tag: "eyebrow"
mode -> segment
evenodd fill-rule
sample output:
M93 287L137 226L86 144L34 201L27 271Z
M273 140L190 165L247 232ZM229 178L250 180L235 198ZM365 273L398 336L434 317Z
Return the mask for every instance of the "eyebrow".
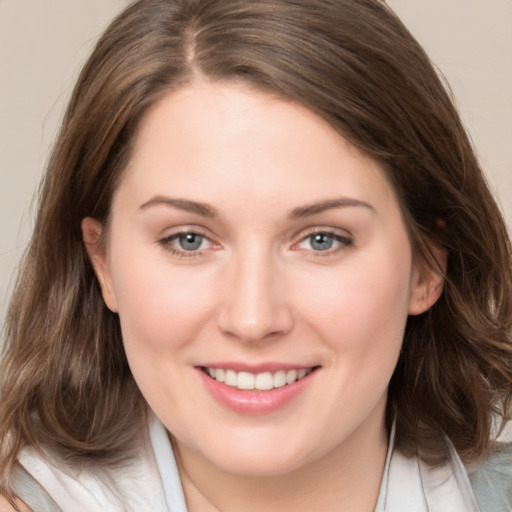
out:
M292 210L289 217L293 219L307 217L332 209L350 207L361 207L366 208L375 213L377 212L372 205L364 201L350 198L337 198L333 199L329 199L298 207ZM150 207L163 205L174 207L179 209L206 217L213 218L218 216L217 210L209 204L190 200L178 199L157 195L140 206L139 209L144 210Z
M376 214L376 209L370 204L364 201L350 198L342 198L329 199L303 206L298 207L292 210L290 214L290 218L301 218L310 216L332 209L350 207L362 207L367 209Z
M216 209L205 203L188 200L171 198L159 195L142 204L139 208L141 211L153 206L159 206L161 205L174 207L182 210L200 215L206 217L212 218L218 216Z

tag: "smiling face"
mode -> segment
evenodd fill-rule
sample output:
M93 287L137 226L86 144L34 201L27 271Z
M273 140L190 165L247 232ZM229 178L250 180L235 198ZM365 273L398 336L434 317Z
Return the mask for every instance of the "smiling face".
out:
M384 421L387 387L399 354L408 313L421 313L435 300L439 289L414 269L411 246L396 196L379 165L349 144L323 120L299 105L237 85L201 84L172 93L151 109L140 127L132 159L115 194L105 249L98 243L98 227L92 219L83 220L84 237L109 308L119 313L126 354L135 379L152 410L170 431L180 452L229 472L258 475L284 473L338 454L340 458L357 451L382 454L386 444Z

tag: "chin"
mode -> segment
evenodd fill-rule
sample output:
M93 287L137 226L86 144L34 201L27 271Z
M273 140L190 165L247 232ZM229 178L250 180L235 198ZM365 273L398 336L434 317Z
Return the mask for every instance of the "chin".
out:
M279 457L267 457L260 453L248 455L244 457L237 456L231 457L227 461L225 458L219 462L218 467L226 472L244 477L274 477L291 473L307 464L297 456L293 456L283 457L281 453Z
M265 440L256 435L248 437L247 441L241 443L218 440L213 450L211 445L203 451L199 451L202 457L223 471L229 473L249 477L273 477L290 473L297 470L322 457L322 453L315 453L315 449L308 453L307 441L289 439L288 442L278 441L270 436Z

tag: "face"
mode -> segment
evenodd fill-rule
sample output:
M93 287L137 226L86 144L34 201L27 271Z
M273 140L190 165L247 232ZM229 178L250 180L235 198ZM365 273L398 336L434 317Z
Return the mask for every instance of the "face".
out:
M178 448L222 469L243 474L284 473L363 444L371 446L382 441L387 387L399 354L408 314L422 313L435 299L432 283L414 267L409 239L396 196L379 164L360 153L323 120L301 106L240 85L202 84L171 93L150 110L138 133L133 157L115 194L105 247L98 243L98 227L91 218L83 220L84 237L109 308L119 314L126 353L133 375L151 408L169 430Z

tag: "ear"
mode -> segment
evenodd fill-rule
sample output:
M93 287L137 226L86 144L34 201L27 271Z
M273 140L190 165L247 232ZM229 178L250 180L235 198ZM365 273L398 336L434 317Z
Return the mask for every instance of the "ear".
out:
M109 309L114 312L118 311L117 301L115 296L111 274L109 269L107 255L104 241L102 237L103 226L97 221L90 217L87 217L82 220L81 227L83 240L89 257L100 285L104 301Z
M446 271L447 261L447 253L445 249L428 242L428 250L431 256L427 261L424 259L416 263L413 273L411 284L411 290L408 311L410 315L418 315L423 313L432 307L439 298L442 293L444 286L444 276Z

